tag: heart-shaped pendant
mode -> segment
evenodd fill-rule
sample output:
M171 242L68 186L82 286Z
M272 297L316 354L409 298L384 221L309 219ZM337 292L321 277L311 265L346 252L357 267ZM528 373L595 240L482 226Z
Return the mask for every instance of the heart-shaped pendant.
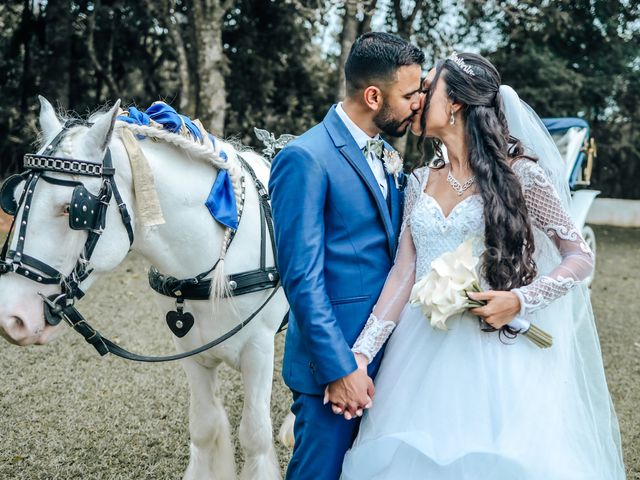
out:
M192 314L187 312L169 311L166 315L166 321L168 326L175 336L181 338L186 335L193 326L194 324L194 318Z

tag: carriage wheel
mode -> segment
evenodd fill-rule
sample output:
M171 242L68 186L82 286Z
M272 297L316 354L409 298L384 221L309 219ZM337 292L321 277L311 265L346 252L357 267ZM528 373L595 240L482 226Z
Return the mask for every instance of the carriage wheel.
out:
M589 247L593 253L594 259L594 270L591 276L587 277L584 281L590 288L595 274L595 263L597 255L597 249L596 238L595 233L591 227L587 225L585 225L582 230L582 235L586 243Z

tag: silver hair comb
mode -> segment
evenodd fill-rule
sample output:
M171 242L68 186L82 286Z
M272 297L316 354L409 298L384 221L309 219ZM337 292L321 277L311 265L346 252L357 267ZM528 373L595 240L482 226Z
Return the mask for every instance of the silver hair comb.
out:
M464 72L471 76L475 76L475 73L473 69L468 65L466 63L463 58L459 57L455 51L447 58L457 64Z

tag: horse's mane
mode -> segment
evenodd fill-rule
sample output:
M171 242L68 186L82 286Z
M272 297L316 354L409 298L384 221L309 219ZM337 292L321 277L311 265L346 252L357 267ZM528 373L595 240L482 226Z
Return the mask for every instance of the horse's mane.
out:
M114 135L119 135L122 128L130 131L136 136L141 136L163 141L184 151L191 157L212 164L214 168L227 170L233 187L234 195L239 206L242 201L242 174L241 165L238 158L238 153L253 152L250 148L242 145L237 138L232 137L226 141L216 137L216 147L221 144L232 148L225 148L227 159L222 158L219 154L219 148L213 148L208 140L202 143L190 135L184 135L180 133L175 133L165 129L160 124L150 125L140 125L117 120L114 129ZM212 281L212 305L216 304L216 300L230 296L227 279L223 269L224 261L219 261L219 268L214 269ZM107 106L90 114L86 120L92 123L108 113ZM219 258L223 260L226 253L225 247L232 230L226 229L222 244L223 248ZM70 120L81 119L66 112L58 113L59 118L64 122ZM82 126L70 130L70 141L81 130Z

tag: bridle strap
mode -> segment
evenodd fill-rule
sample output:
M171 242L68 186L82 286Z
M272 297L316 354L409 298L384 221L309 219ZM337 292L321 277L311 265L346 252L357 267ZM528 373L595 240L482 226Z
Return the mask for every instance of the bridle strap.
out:
M111 174L111 186L112 192L120 213L121 218L126 229L129 240L130 246L132 246L134 241L134 234L131 217L120 193L114 178ZM105 156L103 160L103 165L114 171L112 160L110 149L107 149Z
M116 185L110 150L106 150L102 165L78 160L55 157L51 155L62 140L66 131L80 122L67 122L62 130L45 149L45 155L25 155L25 166L31 170L18 206L24 206L18 233L16 251L7 252L9 236L3 246L0 267L0 274L12 271L43 284L60 284L62 292L51 297L43 296L46 322L54 325L63 319L103 356L110 353L125 359L144 362L159 362L183 359L203 352L218 345L234 335L251 322L266 306L279 290L280 284L277 272L277 261L272 273L267 271L266 266L266 244L265 222L268 228L275 260L275 240L268 192L248 163L239 155L240 161L253 178L260 197L261 241L260 270L238 274L252 277L258 273L269 277L266 285L260 275L261 283L258 288L255 282L247 292L274 288L267 299L248 317L222 336L196 349L179 354L157 357L139 355L128 351L104 337L88 323L75 307L74 301L85 295L78 285L92 273L86 270L86 266L106 225L106 214L112 195L114 196L131 245L134 240L131 218ZM49 171L103 177L102 186L98 195L97 218L89 231L83 254L78 260L70 276L66 277L50 266L23 253L28 217L35 186L39 178L53 184L65 186L85 186L80 182L73 182L42 175L42 171ZM193 278L195 285L204 279L220 263L220 258L211 269ZM236 234L234 230L228 241L227 248ZM12 257L12 265L5 261L7 257ZM15 215L10 232L15 226ZM40 271L41 275L27 266Z
M63 128L45 148L42 154L27 154L24 158L24 165L29 171L22 174L26 182L17 208L23 207L21 222L17 227L17 239L15 251L8 251L11 234L16 226L17 211L13 219L11 227L0 256L0 275L13 272L42 284L60 284L62 293L57 298L63 298L66 303L71 304L85 295L78 285L89 276L92 270L87 270L87 265L106 225L106 217L110 199L114 196L131 245L135 239L130 215L115 182L111 151L107 148L101 164L73 159L52 156L70 128L77 125L91 125L83 121L72 120L65 123ZM102 185L97 197L98 201L91 218L92 224L86 228L88 233L82 253L69 277L65 277L61 272L39 260L24 254L24 248L31 204L37 182L41 179L54 185L70 187L85 187L82 182L66 180L44 175L45 171L97 177L102 177Z
M56 302L42 295L45 306L55 316L62 317L70 326L84 337L87 342L94 346L101 356L111 353L121 358L134 361L153 363L179 360L196 355L217 346L233 336L245 327L264 309L279 290L281 284L277 284L266 300L248 317L226 333L210 342L190 351L172 355L162 356L146 356L133 353L119 346L109 339L104 337L87 322L73 304L69 305L60 304L60 301ZM63 303L66 299L58 297Z

